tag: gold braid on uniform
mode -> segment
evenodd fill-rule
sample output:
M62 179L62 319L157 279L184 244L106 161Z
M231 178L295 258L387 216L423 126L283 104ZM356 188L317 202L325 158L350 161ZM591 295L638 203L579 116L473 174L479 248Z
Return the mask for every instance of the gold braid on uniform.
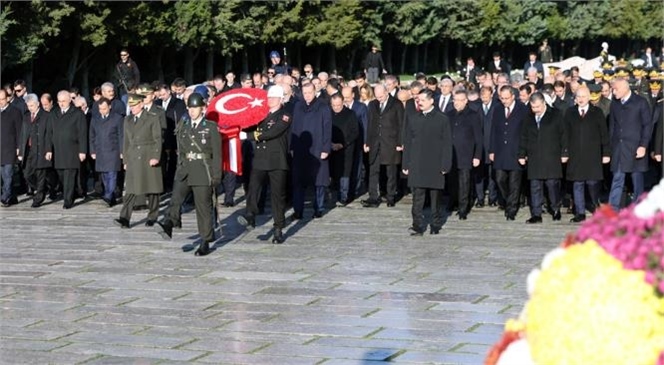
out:
M254 138L257 141L259 137L261 134L261 132L257 130L253 132Z

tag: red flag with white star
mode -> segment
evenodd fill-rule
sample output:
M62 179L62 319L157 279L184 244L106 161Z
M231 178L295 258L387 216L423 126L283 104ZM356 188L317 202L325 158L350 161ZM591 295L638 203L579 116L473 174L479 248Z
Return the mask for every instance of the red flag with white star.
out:
M254 126L264 119L269 114L269 108L267 105L267 93L264 89L250 88L241 88L239 89L233 89L218 95L210 101L206 113L206 119L217 121L218 129L222 136L222 169L225 171L230 171L242 176L242 159L241 148L242 142L239 137L240 130Z

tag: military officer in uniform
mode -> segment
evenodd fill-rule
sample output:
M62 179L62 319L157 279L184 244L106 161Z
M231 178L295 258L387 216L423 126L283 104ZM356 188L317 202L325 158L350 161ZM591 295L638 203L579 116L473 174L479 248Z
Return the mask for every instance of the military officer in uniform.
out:
M215 195L214 189L221 181L221 138L216 123L204 118L206 104L201 94L193 93L188 97L187 104L189 118L184 118L179 121L175 130L178 148L178 161L171 201L164 221L155 226L156 231L165 239L171 239L173 227L181 227L181 214L180 209L185 198L189 193L193 191L198 229L202 242L195 254L199 256L208 255L211 251L209 243L214 241L213 202Z
M161 129L159 120L157 115L144 109L143 96L136 94L128 94L128 103L132 113L126 117L124 123L123 151L122 156L126 173L125 182L125 194L119 218L114 220L115 224L122 228L129 228L132 212L139 196L147 196L149 212L145 226L153 226L157 220L159 212L159 198L163 190L163 185L159 163L161 155Z
M273 85L268 91L267 99L270 111L267 117L259 124L254 132L247 134L247 139L255 141L256 145L247 197L247 207L245 213L238 217L238 222L249 230L255 228L255 216L259 213L258 202L265 179L269 178L271 193L272 214L274 221L274 232L272 243L281 244L285 240L282 230L285 226L286 194L286 188L288 172L289 133L292 117L282 106L284 91L281 85Z

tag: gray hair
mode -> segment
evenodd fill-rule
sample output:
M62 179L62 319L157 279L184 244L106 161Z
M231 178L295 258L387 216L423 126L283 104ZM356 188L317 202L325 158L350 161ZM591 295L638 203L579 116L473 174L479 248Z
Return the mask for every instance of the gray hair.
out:
M109 82L105 82L101 85L101 89L114 89L115 87L113 83Z
M24 98L24 101L27 103L32 102L40 104L39 103L39 98L36 94L32 93L29 93L31 94L27 94Z

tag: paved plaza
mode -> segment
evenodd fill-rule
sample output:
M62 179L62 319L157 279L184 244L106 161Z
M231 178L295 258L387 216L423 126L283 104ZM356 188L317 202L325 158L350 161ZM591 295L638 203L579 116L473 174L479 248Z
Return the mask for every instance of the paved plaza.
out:
M246 234L236 220L244 202L233 208L223 208L223 233L210 256L194 257L191 243L198 239L194 211L183 215L183 230L175 231L172 242L163 241L152 229L144 226L146 211L135 212L131 229L125 231L111 224L121 207L108 208L99 201L91 201L63 211L61 200L33 210L24 195L19 205L0 210L0 304L0 360L2 364L369 364L388 362L407 364L481 364L490 346L500 337L505 319L518 315L526 297L526 275L549 250L557 246L566 233L575 229L565 214L562 222L552 222L548 215L542 225L526 226L527 209L522 209L515 222L507 222L496 208L475 209L465 222L450 216L439 236L409 237L410 199L406 198L392 208L363 209L357 201L347 207L330 209L322 219L311 219L312 209L305 210L305 219L288 225L284 245L270 245L271 220L262 215L255 230Z

